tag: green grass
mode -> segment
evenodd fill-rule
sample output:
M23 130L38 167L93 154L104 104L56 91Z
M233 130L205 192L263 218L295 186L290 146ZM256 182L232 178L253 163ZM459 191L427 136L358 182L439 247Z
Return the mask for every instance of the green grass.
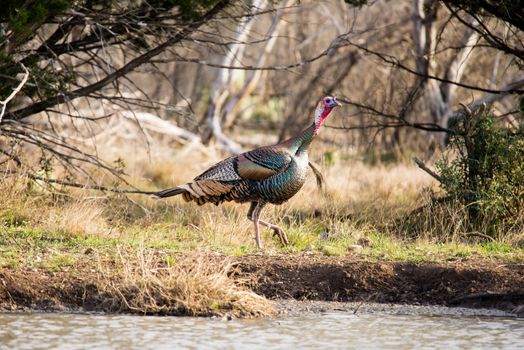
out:
M47 271L52 272L66 271L71 268L75 267L75 262L79 259L78 254L73 254L73 253L57 251L52 253L46 257L47 258L41 262L40 267Z
M272 237L270 231L264 231L263 240L268 249L259 251L249 237L243 244L232 243L225 237L219 238L215 235L208 239L202 237L198 232L186 229L178 230L165 230L159 225L148 228L129 228L115 237L108 237L91 235L77 236L61 233L48 232L27 226L0 226L0 267L40 269L51 272L66 271L74 268L78 262L90 258L86 252L95 251L97 255L116 260L119 249L130 252L144 249L157 252L162 262L169 267L176 263L176 254L187 254L195 250L213 252L228 256L287 254L291 255L304 253L329 256L350 256L368 261L390 260L420 263L429 263L466 260L475 258L496 259L506 262L524 262L524 249L497 242L480 243L476 244L456 242L440 243L422 239L406 241L368 228L362 229L345 224L341 224L336 232L323 240L317 223L311 221L298 227L294 225L287 228L290 246L282 247L276 237ZM359 251L348 251L348 246L358 244L358 238L368 236L372 241L372 245Z

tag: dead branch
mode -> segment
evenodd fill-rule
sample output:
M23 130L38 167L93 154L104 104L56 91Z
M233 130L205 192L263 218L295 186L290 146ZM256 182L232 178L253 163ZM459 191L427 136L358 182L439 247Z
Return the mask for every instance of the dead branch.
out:
M338 101L355 107L365 114L391 120L395 121L390 123L382 122L377 122L373 124L367 124L356 126L344 127L326 126L330 128L345 130L356 130L380 128L402 128L404 127L434 132L440 132L452 134L456 132L448 128L443 127L435 123L417 122L411 122L401 113L398 115L387 113L376 108L365 104L353 101L345 97L338 97Z
M483 104L489 105L502 99L508 95L508 93L504 93L496 94L490 93L468 105L461 103L460 104L463 108L471 114L471 110L474 110L479 107ZM524 76L520 76L503 86L501 90L505 90L508 91L524 87ZM455 116L458 114L456 113L453 115Z
M154 195L158 191L146 191L135 189L121 189L117 188L98 185L83 184L55 179L47 178L37 175L29 175L30 179L42 181L46 183L52 183L61 185L69 187L79 188L89 190L93 190L110 192L126 194L139 194Z
M472 231L474 232L467 232L462 234L462 236L466 237L470 237L474 236L483 238L492 242L493 242L497 241L492 237L488 235L477 231Z
M442 177L427 167L421 160L416 157L413 157L414 162L417 164L419 168L423 170L442 184L444 183L444 181Z
M19 84L17 86L8 97L4 100L0 101L1 108L0 113L0 125L2 122L3 116L4 116L7 105L20 91L26 83L28 79L29 75L29 71L28 70L22 62L20 65L24 71L25 72L23 77Z
M209 62L208 61L195 58L182 58L182 57L163 59L153 59L148 62L155 63L163 63L178 62L193 63L210 67L222 69L234 70L257 71L286 71L305 66L310 64L328 55L339 46L334 44L329 47L316 55L298 62L285 65L272 65L268 66L246 65L231 65ZM334 43L338 40L336 38L333 42Z
M510 46L505 39L495 34L486 25L487 21L483 20L475 13L466 7L458 6L456 11L453 8L456 4L452 6L448 3L451 1L444 1L445 5L452 15L456 18L463 24L474 30L483 37L490 46L508 54L510 54L520 58L524 58L524 50L517 46ZM508 23L505 24L509 29L511 21L512 17L518 18L509 10L508 13L509 17L501 16L501 12L496 15ZM464 12L470 17L474 19L477 24L473 25L468 21L464 20L459 14L459 10ZM502 12L507 11L505 8ZM499 7L504 8L504 5ZM483 3L487 3L484 0Z
M179 127L169 121L161 119L161 118L153 114L145 112L140 112L124 111L121 113L124 118L135 121L139 126L140 128L182 139L186 141L200 141L200 137L197 135L189 131Z

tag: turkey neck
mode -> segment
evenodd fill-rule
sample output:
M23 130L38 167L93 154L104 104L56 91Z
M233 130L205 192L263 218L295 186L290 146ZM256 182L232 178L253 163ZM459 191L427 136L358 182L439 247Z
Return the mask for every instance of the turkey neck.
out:
M312 125L298 134L291 138L281 143L283 146L287 147L291 154L296 155L294 156L299 156L307 152L308 147L313 139L314 134L315 124Z

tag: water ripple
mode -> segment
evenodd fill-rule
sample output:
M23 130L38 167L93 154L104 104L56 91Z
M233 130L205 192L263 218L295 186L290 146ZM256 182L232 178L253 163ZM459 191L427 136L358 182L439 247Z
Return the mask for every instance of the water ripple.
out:
M292 348L311 349L455 349L515 349L524 347L524 321L502 318L456 317L443 317L411 315L332 313L271 320L235 320L227 322L214 319L181 317L148 317L123 315L33 314L0 314L0 349L178 349L288 349Z

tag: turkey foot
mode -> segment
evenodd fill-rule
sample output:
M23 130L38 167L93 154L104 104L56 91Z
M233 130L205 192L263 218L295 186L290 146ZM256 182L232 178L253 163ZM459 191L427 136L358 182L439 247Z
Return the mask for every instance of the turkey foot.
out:
M259 219L259 223L273 230L273 236L278 236L280 239L282 244L285 245L289 245L289 242L286 235L284 230L278 226L264 221Z
M273 236L278 235L283 245L289 245L289 242L283 229L278 226L262 220L260 218L261 209L262 210L266 203L262 201L258 202L254 201L251 205L247 214L247 218L254 223L255 229L255 238L256 244L259 249L262 248L262 243L260 237L259 224L267 227L273 230L274 233Z

